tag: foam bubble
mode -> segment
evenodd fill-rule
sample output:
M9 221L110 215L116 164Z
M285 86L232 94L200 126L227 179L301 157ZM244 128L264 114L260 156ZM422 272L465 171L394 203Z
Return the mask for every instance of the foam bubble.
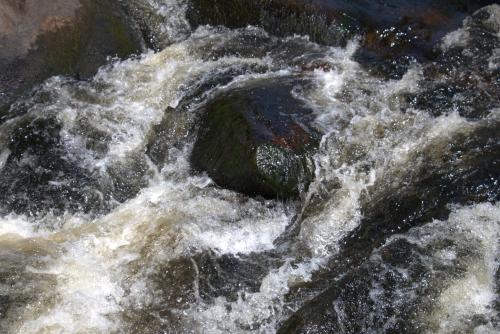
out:
M477 247L479 254L478 258L473 258L467 266L467 271L463 277L455 280L440 294L430 320L434 325L437 333L446 333L458 331L468 327L475 317L484 317L488 323L476 329L480 332L494 329L491 320L495 317L494 304L497 299L497 283L495 277L499 264L497 257L499 249L498 242L500 235L500 204L483 203L469 207L457 208L453 211L445 225L448 228L456 231L457 243L471 243L471 248Z
M21 238L26 238L33 237L37 234L34 229L33 224L26 217L13 214L8 215L0 218L0 238L5 237L9 235L15 236Z

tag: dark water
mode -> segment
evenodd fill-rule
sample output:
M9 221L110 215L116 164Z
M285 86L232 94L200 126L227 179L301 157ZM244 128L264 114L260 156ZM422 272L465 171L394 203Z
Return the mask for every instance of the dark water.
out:
M409 10L398 2L337 2L335 6L370 24L397 24L403 12L435 7L450 14L457 27L450 31L443 30L419 46L435 44L430 57L414 58L402 72L385 76L370 68L363 38L355 35L342 46L324 46L299 35L277 37L256 26L233 28L201 26L191 32L185 1L152 0L129 2L154 34L158 51L103 66L93 79L82 81L60 76L51 78L10 108L11 118L0 125L0 333L276 333L371 333L498 333L498 267L500 223L499 189L500 133L499 53L500 6L491 6L466 19L466 13L483 5L458 2L443 8L444 1L407 2ZM312 125L323 137L314 161L316 168L314 180L298 201L281 201L250 197L217 186L206 174L193 171L189 162L202 104L219 94L262 80L284 80L300 78L290 89L311 111Z

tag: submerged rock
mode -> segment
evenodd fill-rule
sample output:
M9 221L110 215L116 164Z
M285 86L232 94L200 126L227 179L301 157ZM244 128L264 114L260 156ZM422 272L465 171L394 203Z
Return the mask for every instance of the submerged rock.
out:
M494 57L498 46L498 4L480 10L465 20L463 28L440 41L437 59L422 66L425 79L419 83L424 90L412 96L412 106L437 116L458 111L459 115L475 120L449 137L432 141L412 153L405 167L384 173L362 198L362 218L358 227L342 242L339 253L334 256L326 267L315 274L311 283L293 289L288 298L299 306L305 300L310 300L284 323L279 333L357 333L372 330L376 332L434 332L440 321L433 318L437 312L439 295L455 280L465 279L469 264L472 260L464 259L478 250L472 245L461 245L466 241L441 238L428 247L415 244L424 237L407 238L399 237L400 233L413 233L437 219L443 221L443 228L449 228L448 220L456 206L473 206L484 202L496 203L500 198L499 177L499 139L500 129L496 114L498 110L498 60ZM489 320L477 315L461 323L460 330L473 331L475 326L488 325ZM446 260L429 257L433 253L445 254L449 248L454 249L464 247ZM484 221L478 220L472 230L481 229ZM434 238L437 233L433 230L424 235ZM460 321L445 322L454 326ZM475 254L478 260L484 256Z
M56 215L77 211L99 213L105 212L112 208L115 203L124 201L136 195L141 188L145 186L147 167L143 157L132 155L126 161L113 163L104 173L99 173L82 164L82 157L72 151L67 145L61 131L63 126L56 116L50 115L38 117L30 113L6 123L0 134L0 201L0 214L12 212L29 216L43 215L50 212ZM97 132L91 133L92 127L87 127L88 135L87 144L104 146L105 134Z
M439 54L436 60L424 66L424 74L427 80L423 80L420 84L423 88L423 91L410 97L412 105L416 108L429 111L436 116L457 111L461 116L469 118L484 118L495 108L500 107L500 56L498 52L500 48L500 5L492 5L479 10L465 20L462 27L446 36L439 45Z
M324 333L320 330L341 331L341 326L347 326L344 332L349 333L363 332L362 326L370 326L370 320L366 315L372 312L381 318L380 330L397 312L396 322L388 323L395 332L416 330L418 323L413 323L407 317L416 315L415 306L425 311L425 305L410 300L404 301L399 309L387 310L387 315L373 310L372 292L376 288L390 300L398 296L393 290L396 283L401 285L404 292L407 282L419 282L424 277L429 277L437 282L441 281L431 269L423 267L420 258L411 259L413 245L397 243L387 244L395 233L404 233L413 228L420 227L437 219L444 221L449 218L453 205L468 205L487 202L496 203L500 198L499 170L500 158L500 125L497 120L485 120L472 131L465 131L443 141L434 143L415 152L409 160L415 162L411 169L405 169L383 177L371 187L363 200L363 218L358 228L342 241L341 250L322 271L316 274L311 283L296 289L290 295L290 300L303 300L316 296L285 322L279 333ZM391 277L377 276L381 265L372 252L378 252L390 257L383 262L399 261L400 265L415 266L414 270L422 276L406 279L398 278L399 283L393 281L398 270L394 269ZM410 288L417 293L413 300L433 297L428 286ZM446 267L442 274L452 275Z
M319 144L319 135L310 125L312 118L312 110L308 108L292 94L292 89L299 89L305 82L292 78L282 78L269 80L255 80L240 87L221 94L207 104L202 111L199 133L191 157L193 167L199 171L205 171L219 185L253 196L259 195L269 198L294 198L306 189L313 176L314 170L312 155Z
M211 251L204 251L188 256L183 256L164 263L147 278L155 288L155 301L137 313L125 311L125 318L131 331L143 333L172 332L185 332L190 325L185 322L194 320L185 317L185 312L197 302L208 303L214 303L218 299L223 299L228 303L235 302L244 295L258 292L263 280L271 269L275 269L283 264L283 260L279 259L276 254L264 252L260 253L229 255L219 255Z
M0 122L6 118L9 106L17 97L49 77L55 75L68 75L80 78L88 78L94 75L99 67L107 62L108 57L126 57L142 48L142 39L132 27L117 1L96 0L44 1L31 0L16 1L0 0Z
M8 141L8 155L0 172L0 212L11 212L33 214L46 209L56 211L97 205L100 201L99 195L88 190L93 180L90 174L80 167L74 159L69 159L66 155L60 134L61 126L54 118L41 119L41 118L26 117L17 122L15 128L9 136Z
M292 317L282 326L278 333L308 333L312 334L335 333L375 333L472 332L480 326L493 330L495 314L487 309L491 302L494 285L494 262L496 231L498 208L490 204L481 204L476 206L457 209L447 221L435 221L411 230L407 233L394 235L382 246L372 251L360 266L353 268L333 282L330 287ZM485 297L477 298L478 293Z
M358 32L358 25L355 19L344 12L329 8L321 4L300 0L274 0L270 1L254 0L218 0L214 1L200 0L191 0L186 16L193 27L206 24L215 25L223 25L233 29L253 25L261 27L270 33L279 36L288 36L296 34L307 35L315 42L332 45L343 45Z
M449 0L419 1L386 0L381 3L375 2L363 7L360 14L363 22L364 36L355 58L361 64L371 73L392 78L400 78L413 63L431 60L436 56L435 47L446 34L460 27L462 20L476 10L495 1L453 1Z

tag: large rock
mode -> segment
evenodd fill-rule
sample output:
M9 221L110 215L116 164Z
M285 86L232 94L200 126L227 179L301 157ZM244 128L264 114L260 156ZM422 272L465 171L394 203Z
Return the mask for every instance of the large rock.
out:
M307 82L289 77L279 79L255 80L240 87L221 94L206 105L202 113L198 136L194 146L191 160L194 168L200 171L206 171L218 185L251 195L259 195L269 198L286 198L297 197L307 186L313 176L314 165L311 157L318 144L319 134L309 125L312 119L312 111L306 107L292 95L292 89L296 89Z
M0 0L0 122L6 118L9 106L16 97L52 75L69 75L84 79L93 76L99 67L107 62L108 57L125 57L142 49L142 39L131 26L117 1L88 0Z
M301 309L280 328L278 334L368 333L433 333L441 331L448 333L460 332L471 333L481 326L492 330L491 320L495 319L494 312L483 312L479 306L475 311L466 308L479 305L472 302L468 304L468 299L479 294L487 294L483 287L464 289L464 280L475 287L475 279L489 279L486 268L491 265L485 258L495 251L487 245L487 239L496 233L487 231L493 227L497 220L493 213L486 213L476 220L469 215L469 220L460 220L461 214L471 214L471 209L466 207L453 215L450 220L432 222L403 234L398 234L392 237L382 246L372 251L360 266L351 268L346 274L339 277L320 295ZM462 303L467 312L457 312L455 303ZM481 205L482 209L492 209L492 204ZM449 291L455 291L454 295L450 299Z
M500 5L492 5L479 10L465 20L462 28L451 33L439 44L438 55L435 60L423 67L425 79L420 84L423 89L420 93L414 94L408 98L414 108L424 110L429 110L431 114L437 116L456 111L463 117L478 119L486 116L494 109L500 107L500 56L498 52L500 48Z
M437 219L444 221L449 217L451 209L450 204L467 205L484 202L496 203L500 198L499 170L500 158L500 123L495 120L486 120L471 133L460 133L447 140L424 147L415 154L411 161L420 162L414 164L411 169L399 171L393 175L388 175L373 186L363 200L363 218L358 228L342 241L341 250L321 272L317 272L310 283L293 289L289 296L290 300L302 301L317 295L284 323L279 333L319 333L340 331L338 319L342 316L341 323L351 327L344 332L352 333L363 332L361 320L368 321L365 316L372 306L370 299L372 279L379 264L373 263L373 251L379 247L397 260L397 252L402 252L401 262L411 263L411 259L406 256L413 251L402 249L405 245L384 246L393 234L405 233L412 228L418 227ZM405 322L405 310L399 309L401 318L394 322L394 332L408 331L404 326L412 324ZM389 296L392 292L390 283L381 284L383 293ZM345 301L348 309L339 310L333 306ZM411 278L411 282L419 282L418 278Z
M279 36L287 36L295 34L309 35L314 42L330 45L343 45L356 35L361 36L361 45L355 57L357 61L376 74L391 77L399 77L404 74L414 60L426 60L434 58L434 46L443 36L457 28L465 17L481 7L496 2L491 0L472 1L438 0L411 1L403 0L368 1L364 0L200 0L191 0L187 16L193 27L204 24L217 25L224 25L231 28L244 27L251 25L262 27L271 34Z

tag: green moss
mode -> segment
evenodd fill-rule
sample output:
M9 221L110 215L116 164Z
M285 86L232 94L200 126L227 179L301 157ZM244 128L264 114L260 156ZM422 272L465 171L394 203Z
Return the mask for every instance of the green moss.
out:
M265 144L258 147L256 154L256 164L258 171L258 175L264 184L281 197L285 198L298 196L300 192L300 187L310 182L312 177L313 164L307 152L302 152L301 154L269 144Z

